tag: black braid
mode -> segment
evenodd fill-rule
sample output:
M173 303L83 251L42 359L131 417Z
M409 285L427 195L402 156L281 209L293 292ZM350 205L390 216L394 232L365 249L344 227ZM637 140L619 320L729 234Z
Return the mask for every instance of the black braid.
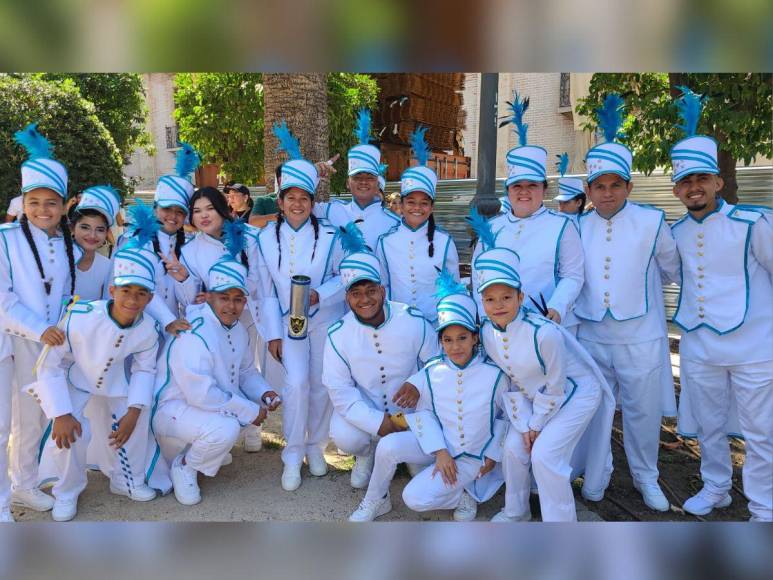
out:
M63 234L68 261L69 270L71 278L70 295L74 297L75 291L76 273L74 256L73 241L68 222L67 215L62 215L60 222L60 227L63 233Z
M177 258L179 260L181 256L181 249L185 242L185 235L184 228L177 229L176 236L175 247L174 251Z
M19 221L23 233L33 254L37 267L45 288L46 295L50 295L51 289L51 283L45 280L45 273L37 247L33 239L26 214L23 213Z
M315 255L316 247L318 239L319 231L319 224L317 218L311 213L310 218L314 231L314 242L312 255L311 260L313 262Z
M156 255L160 255L162 254L160 246L160 243L157 235L154 235L153 239L152 237L152 242L153 250ZM139 232L137 232L137 235L139 235Z
M280 230L282 222L283 222L283 218L281 210L277 213L277 218L275 227L275 231L276 239L278 247L278 263L277 268L279 269L281 266L281 262L282 254L281 245Z
M428 224L427 235L429 243L428 252L429 257L434 257L434 245L433 240L436 226L435 225L434 215L432 213L428 219Z
M240 254L242 264L245 268L249 269L249 264L247 256L245 250L242 250Z

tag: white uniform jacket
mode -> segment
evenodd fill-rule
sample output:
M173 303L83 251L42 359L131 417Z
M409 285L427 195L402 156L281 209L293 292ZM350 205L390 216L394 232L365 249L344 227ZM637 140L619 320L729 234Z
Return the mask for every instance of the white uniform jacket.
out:
M434 329L418 310L403 304L388 301L384 304L386 320L377 328L360 323L352 311L330 327L325 346L323 364L323 382L327 389L336 412L354 426L375 436L380 428L385 413L393 414L404 411L395 406L391 399L406 379L437 354L437 341Z
M85 271L76 268L76 275L75 294L79 296L79 299L85 301L109 299L109 288L112 282L112 261L98 252L94 256L94 260L89 270Z
M319 218L325 220L335 227L343 227L353 221L361 230L369 248L375 252L378 238L400 223L400 218L382 206L381 199L377 198L365 207L361 207L356 201L333 200L327 203L318 203L314 205L314 214Z

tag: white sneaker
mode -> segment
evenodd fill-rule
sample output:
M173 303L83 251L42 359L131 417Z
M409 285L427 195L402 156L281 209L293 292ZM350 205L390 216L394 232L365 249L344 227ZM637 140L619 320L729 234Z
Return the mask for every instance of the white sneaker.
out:
M66 522L72 520L77 513L77 498L73 499L69 499L65 500L55 499L52 510L52 520L59 522Z
M245 431L243 446L244 451L250 453L259 452L262 448L262 439L261 435L262 431L261 427L250 425Z
M54 498L36 487L32 489L13 489L11 496L11 504L31 509L37 511L42 512L50 510L54 507Z
M156 491L145 484L138 486L136 486L130 489L124 486L115 485L111 480L110 487L110 492L114 494L128 497L135 501L144 502L153 500L156 496Z
M371 501L372 500L363 499L358 508L353 512L349 518L349 522L370 522L383 515L389 513L392 509L391 499L389 493L383 498Z
M281 479L282 488L286 491L295 491L301 486L301 464L293 465L285 465L284 467Z
M170 473L175 495L177 501L183 505L195 505L201 501L200 489L197 482L197 471L187 465L182 463L183 455L181 454L176 457L171 467Z
M463 491L460 501L453 513L453 519L458 522L466 522L474 520L476 518L478 505L475 499L466 491Z
M592 492L588 491L583 487L581 491L581 494L583 498L589 501L595 502L599 502L603 500L605 493L604 491L598 492Z
M412 478L419 474L428 465L417 463L405 463L410 476Z
M514 522L526 522L531 521L532 518L530 510L520 516L508 516L503 508L499 513L492 517L491 522L503 523Z
M363 489L367 487L371 476L374 463L374 454L372 453L362 456L355 456L355 463L351 472L351 486L356 489Z
M10 508L6 506L0 509L0 523L14 523L15 521L11 513Z
M224 456L223 461L222 461L220 466L222 467L230 465L233 463L233 457L231 453L229 452Z
M328 467L324 455L322 451L316 449L307 453L306 458L311 475L319 477L327 475Z
M670 511L670 504L657 483L639 483L634 478L633 483L634 487L641 493L644 503L651 509L662 512Z
M701 516L709 514L715 508L722 508L727 507L731 504L732 500L729 494L725 493L724 495L712 493L703 487L697 494L691 497L684 502L683 509L690 514Z

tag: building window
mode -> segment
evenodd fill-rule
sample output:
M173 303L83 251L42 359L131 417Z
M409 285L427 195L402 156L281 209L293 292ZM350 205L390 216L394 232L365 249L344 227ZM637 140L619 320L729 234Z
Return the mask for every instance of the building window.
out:
M179 142L178 129L176 125L171 126L165 126L166 149L168 150L177 149L179 146Z
M559 102L559 109L564 109L571 108L570 89L570 73L560 73Z

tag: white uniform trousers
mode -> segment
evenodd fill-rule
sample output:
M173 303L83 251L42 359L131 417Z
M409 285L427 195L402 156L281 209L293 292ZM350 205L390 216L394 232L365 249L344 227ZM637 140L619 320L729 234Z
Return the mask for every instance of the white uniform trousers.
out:
M286 445L282 452L282 460L287 465L301 465L307 451L316 448L322 453L327 444L332 406L328 392L321 380L324 344L327 336L327 327L323 325L310 330L306 338L298 340L283 338L283 364L286 370L286 377L282 395L282 407L283 429Z
M374 446L378 443L380 437L372 435L360 429L352 424L335 411L333 411L330 423L330 438L337 447L339 449L345 453L356 456L362 456L369 455Z
M11 483L8 472L8 463L9 451L8 446L11 427L11 415L13 392L13 376L14 370L12 357L9 356L0 361L0 509L9 506L10 500L10 491Z
M621 408L624 437L624 447L632 478L643 484L656 484L659 476L657 465L662 417L664 413L672 414L672 401L675 397L673 390L673 379L667 381L666 372L670 377L671 371L667 337L636 344L603 344L580 339L581 343L597 363ZM670 401L667 393L670 384Z
M716 366L689 360L681 359L681 374L688 380L691 396L691 408L698 427L697 435L701 450L701 475L704 485L714 494L722 495L731 489L733 468L727 439L728 425L728 411L731 406L731 398L735 400L740 428L745 440L746 456L742 474L744 492L749 501L749 509L753 516L764 521L771 521L773 506L773 361L735 366Z
M87 486L87 452L93 436L104 437L117 427L118 422L128 411L127 399L122 397L99 397L109 411L112 422L109 428L105 425L94 426L93 434L91 422L84 413L87 404L94 394L70 388L70 396L73 407L73 415L82 425L82 435L68 448L59 449L47 430L40 461L40 474L41 484L55 480L52 492L56 499L75 500ZM126 444L118 449L110 448L110 466L106 459L100 467L105 470L114 487L128 491L145 483L147 460L149 452L149 428L150 410L146 408L141 411L134 430ZM102 447L107 448L104 441L94 442Z
M569 522L576 521L576 509L571 483L572 468L571 461L574 450L600 404L601 392L597 385L591 388L580 385L571 397L554 416L550 418L532 446L531 454L527 453L522 434L511 426L505 441L505 450L503 462L506 489L505 498L505 513L512 517L522 516L530 511L529 500L531 483L530 468L538 487L542 521L557 521Z
M38 485L38 459L42 437L49 422L40 405L23 387L37 380L33 377L32 370L43 347L43 344L13 336L15 393L12 404L12 423L11 430L13 443L10 450L11 478L13 487L17 489L32 489Z

